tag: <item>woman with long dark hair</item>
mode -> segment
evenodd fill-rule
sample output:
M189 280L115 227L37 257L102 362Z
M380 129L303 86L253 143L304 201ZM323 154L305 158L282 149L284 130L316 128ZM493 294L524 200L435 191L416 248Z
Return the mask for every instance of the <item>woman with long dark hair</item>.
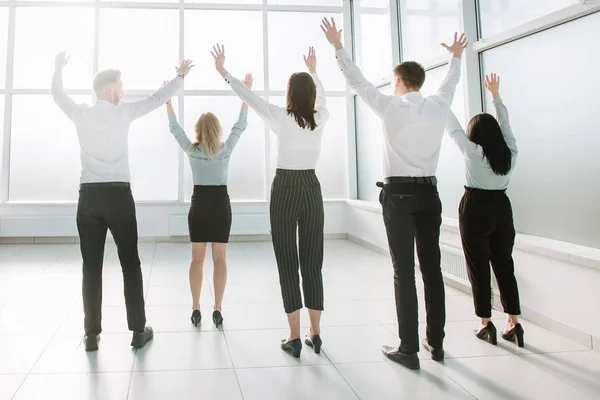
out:
M191 322L197 327L202 318L200 300L204 271L203 267L208 243L212 243L212 255L214 267L213 276L215 300L212 319L217 328L223 325L222 304L227 278L226 252L232 221L232 215L227 186L229 163L234 149L247 126L248 104L242 104L238 120L233 126L227 139L223 142L223 132L220 121L213 113L207 112L201 114L195 125L195 140L191 141L178 122L171 101L166 102L170 131L188 157L193 176L194 188L188 218L189 235L192 246L192 258L189 271L189 279L192 298L192 309ZM248 74L245 78L243 84L250 88L253 81L252 75Z
M461 239L466 260L469 279L471 283L476 315L480 318L480 327L476 333L477 337L492 344L497 344L497 330L491 321L492 301L490 262L494 271L500 292L504 312L508 314L507 326L502 335L505 340L516 341L519 347L524 346L523 329L518 320L520 313L520 304L512 254L515 237L515 232L511 204L506 192L518 153L516 141L509 124L508 113L499 95L499 79L495 73L486 77L485 86L491 93L498 120L485 112L472 118L465 133L454 115L450 113L446 129L451 138L458 146L465 157L467 186L459 207L459 219Z
M324 89L316 73L316 55L312 46L304 60L310 73L301 72L293 74L288 81L286 108L271 104L230 75L224 67L225 59L224 47L217 45L212 52L217 70L230 85L234 92L262 118L278 138L278 150L277 171L271 188L270 216L272 240L277 263L284 306L291 334L281 342L282 349L292 353L294 357L300 357L302 342L300 338L300 312L302 301L298 268L301 272L304 304L309 309L310 323L310 333L304 342L319 354L321 349L320 320L324 302L322 277L324 226L324 212L321 188L315 170L320 154L323 129L329 117ZM297 230L299 238L297 247Z

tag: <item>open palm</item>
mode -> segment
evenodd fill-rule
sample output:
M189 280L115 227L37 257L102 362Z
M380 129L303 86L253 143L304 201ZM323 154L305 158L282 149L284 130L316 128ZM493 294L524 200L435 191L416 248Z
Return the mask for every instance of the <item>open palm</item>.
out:
M309 47L308 55L304 57L304 61L307 67L311 73L317 72L316 71L316 67L317 63L316 54L314 47L310 46L312 47Z
M211 55L212 55L215 61L215 67L221 74L225 69L224 70L225 58L225 50L224 45L216 44L217 45L213 46L213 51L211 51Z

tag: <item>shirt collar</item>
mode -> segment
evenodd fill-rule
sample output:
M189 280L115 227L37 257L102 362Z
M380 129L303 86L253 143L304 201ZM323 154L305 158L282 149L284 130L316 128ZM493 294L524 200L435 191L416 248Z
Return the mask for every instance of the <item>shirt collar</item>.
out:
M96 106L104 107L113 106L114 106L114 104L108 101L100 99L97 99L96 102Z
M402 98L407 100L410 99L416 99L423 98L423 96L421 92L419 91L415 91L417 92L410 92L403 95Z

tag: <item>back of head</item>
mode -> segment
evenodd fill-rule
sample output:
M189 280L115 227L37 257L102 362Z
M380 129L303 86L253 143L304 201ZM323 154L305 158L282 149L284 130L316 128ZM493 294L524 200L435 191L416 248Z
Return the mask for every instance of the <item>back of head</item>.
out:
M412 61L407 61L398 65L394 68L394 72L395 76L400 78L406 90L404 91L419 91L423 85L425 81L426 75L425 70L422 65L416 62Z
M314 116L315 112L316 90L316 85L311 75L302 71L301 73L294 73L289 79L287 93L287 103L286 108L289 115L293 115L296 121L301 128L306 128L313 130L317 127Z
M104 70L98 73L95 77L93 83L93 88L96 94L100 96L104 91L108 87L116 83L120 80L121 76L121 71L114 69L107 69L109 70Z
M511 153L503 136L502 131L496 119L492 115L485 113L481 113L472 118L468 125L467 131L467 135L472 142L482 147L485 156L488 161L491 168L496 175L507 175L511 168Z
M196 139L192 146L196 147L200 146L204 153L209 159L213 159L222 147L221 138L222 128L219 120L213 113L207 112L201 115L195 126Z

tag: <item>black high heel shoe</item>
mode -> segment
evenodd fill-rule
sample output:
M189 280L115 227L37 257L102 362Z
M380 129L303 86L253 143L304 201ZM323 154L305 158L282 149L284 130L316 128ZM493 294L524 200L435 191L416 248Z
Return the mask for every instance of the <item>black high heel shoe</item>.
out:
M295 358L299 358L302 348L302 341L298 338L299 339L294 339L288 342L285 341L288 339L283 339L281 342L281 349L287 352L291 352L292 354Z
M223 318L221 312L217 310L216 310L213 312L212 319L216 327L222 326L223 322Z
M507 332L502 334L502 338L505 340L517 343L518 347L524 347L524 330L521 325L520 323L517 323L511 330Z
M196 328L200 322L202 318L200 310L194 310L191 317L191 321L194 325Z
M489 343L493 345L497 345L497 332L496 328L493 323L489 321L486 326L477 332L475 333L476 337L482 340L488 341Z
M320 354L322 344L322 340L319 335L307 335L305 339L305 344L310 347L314 348L314 350L316 354Z

